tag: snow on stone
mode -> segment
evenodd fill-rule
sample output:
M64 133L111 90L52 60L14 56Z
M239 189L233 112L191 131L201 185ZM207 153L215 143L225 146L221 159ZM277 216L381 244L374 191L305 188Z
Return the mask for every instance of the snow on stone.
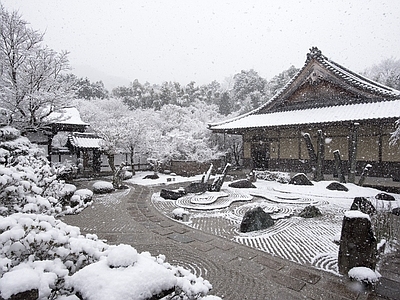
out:
M186 214L190 213L183 208L179 208L181 207L174 209L172 212L172 214L174 217L183 218L183 215Z
M361 212L362 211L354 210L349 210L351 211L346 211L345 213L345 217L350 218L364 218L370 220L370 219L369 215Z
M355 267L351 269L350 269L348 273L349 277L356 280L360 282L373 283L377 282L381 276L379 273L369 268L365 267Z
M0 288L1 298L8 299L11 295L26 291L33 289L40 289L40 278L35 270L27 268L22 268L24 269L15 270L5 273L0 280Z

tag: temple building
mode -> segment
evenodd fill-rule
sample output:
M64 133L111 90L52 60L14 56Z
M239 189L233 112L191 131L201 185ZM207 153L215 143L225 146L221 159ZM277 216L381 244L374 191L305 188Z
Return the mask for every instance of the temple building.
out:
M335 173L334 151L338 149L345 172L349 171L351 155L356 157L356 174L359 175L367 164L371 165L370 175L400 179L400 147L389 143L391 134L395 129L395 123L400 117L400 91L385 86L353 72L324 56L318 48L313 47L308 54L304 65L294 77L276 94L262 106L246 114L219 123L209 124L209 129L216 133L241 135L243 140L243 164L245 168L275 170L293 172L311 173L310 152L303 134L308 133L315 149L317 145L317 134L322 131L324 140L324 174Z

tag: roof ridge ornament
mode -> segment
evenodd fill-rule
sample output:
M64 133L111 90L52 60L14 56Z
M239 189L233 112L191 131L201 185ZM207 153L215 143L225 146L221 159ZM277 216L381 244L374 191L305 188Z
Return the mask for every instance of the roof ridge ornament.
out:
M315 58L322 57L323 57L321 50L320 50L316 47L312 47L309 49L310 51L311 52L307 53L307 61L308 61Z

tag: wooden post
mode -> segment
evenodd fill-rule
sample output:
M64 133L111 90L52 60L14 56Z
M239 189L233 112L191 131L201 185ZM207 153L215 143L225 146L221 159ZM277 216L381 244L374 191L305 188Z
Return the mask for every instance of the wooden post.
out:
M357 154L357 145L358 131L359 123L354 123L351 129L350 135L349 146L349 170L348 181L351 183L355 183L356 166L357 162L356 158Z
M346 183L346 182L343 170L342 163L340 155L340 151L338 150L334 150L333 153L335 161L335 165L338 175L340 184L341 183Z

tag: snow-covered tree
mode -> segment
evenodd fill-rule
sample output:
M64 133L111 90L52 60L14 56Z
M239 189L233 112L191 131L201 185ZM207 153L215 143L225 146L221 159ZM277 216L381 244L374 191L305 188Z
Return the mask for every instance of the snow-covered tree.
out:
M234 76L233 97L235 101L236 110L240 110L243 113L253 109L257 108L265 94L266 80L259 75L255 70L252 69L248 71L243 70Z
M80 98L88 100L99 99L104 99L109 97L109 94L107 90L106 90L102 81L92 82L87 78L80 78L80 79L76 81L76 83L77 97Z
M362 74L369 78L385 85L391 87L395 89L400 90L400 59L388 58L373 66L365 70Z
M392 134L390 140L390 145L394 145L394 144L398 143L398 142L400 139L400 119L395 122L396 128L396 129Z
M0 7L0 106L13 112L13 125L24 130L40 128L49 114L68 105L74 94L74 78L65 74L65 71L69 70L68 53L64 52L58 53L42 45L43 39L43 34L28 27L28 23L22 19L18 12L14 11L10 13L1 5Z

